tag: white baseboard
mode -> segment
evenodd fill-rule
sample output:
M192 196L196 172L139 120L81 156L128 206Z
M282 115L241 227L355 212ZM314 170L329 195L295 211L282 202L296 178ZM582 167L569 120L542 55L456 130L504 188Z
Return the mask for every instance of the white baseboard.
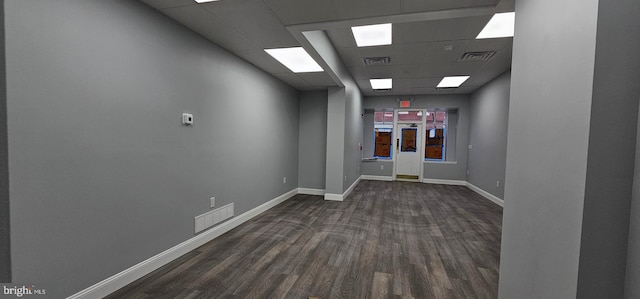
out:
M342 194L338 194L326 193L324 195L324 199L330 201L344 201L345 198L354 190L357 185L361 180L362 177L358 177L354 183Z
M344 199L343 195L342 194L338 194L326 193L324 195L324 200L331 201L343 201Z
M393 178L390 176L382 176L366 175L362 175L361 178L362 180L366 180L385 181L393 181Z
M453 185L462 186L466 186L467 184L467 182L465 181L453 180L433 179L429 179L425 178L424 180L423 178L423 183L434 184Z
M108 295L163 266L185 254L201 246L225 233L260 214L283 202L297 194L299 190L296 188L261 205L231 219L173 247L123 271L81 291L68 297L67 299L94 298L102 298Z
M498 205L502 207L504 207L504 200L499 198L496 196L468 182L466 182L466 186L477 193L488 199Z
M488 199L494 203L502 207L504 206L504 200L499 198L488 192L466 181L454 180L430 179L423 179L423 183L433 184L454 185L461 186L465 186L469 188L480 195Z
M355 188L361 180L361 176L359 177L358 177L350 187L345 191L343 195L343 199L346 199L348 196Z
M298 188L297 194L315 195L321 195L319 196L325 195L325 190L323 189L304 188Z

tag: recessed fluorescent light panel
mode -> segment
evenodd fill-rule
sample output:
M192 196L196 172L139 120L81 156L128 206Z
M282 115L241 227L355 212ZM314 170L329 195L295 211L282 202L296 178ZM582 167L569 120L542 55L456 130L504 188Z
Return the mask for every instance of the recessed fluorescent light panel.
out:
M322 67L301 47L293 47L289 48L267 49L264 50L277 60L288 68L294 73L317 72L323 71Z
M199 3L203 3L210 2L219 1L217 0L195 0L195 2Z
M444 77L437 86L439 88L456 88L458 87L466 81L471 76L451 76L447 77Z
M370 79L370 83L372 87L372 89L376 90L379 89L391 89L392 87L392 79L390 78L386 79Z
M475 39L501 38L506 37L513 37L514 33L515 16L515 12L509 12L505 13L499 13L495 14Z
M388 45L392 44L392 23L387 23L385 24L370 25L364 26L359 26L351 27L356 43L358 47L376 46L383 45Z

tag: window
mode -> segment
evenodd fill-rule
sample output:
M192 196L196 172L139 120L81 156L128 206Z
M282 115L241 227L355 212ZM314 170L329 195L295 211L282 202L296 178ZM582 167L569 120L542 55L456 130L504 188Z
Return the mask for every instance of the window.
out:
M385 159L391 159L392 157L393 123L393 111L375 111L374 114L374 157Z
M421 122L423 113L422 111L399 111L398 114L398 121L410 121Z
M445 111L428 110L426 114L426 127L425 150L425 160L445 161L446 151L446 135L447 112Z

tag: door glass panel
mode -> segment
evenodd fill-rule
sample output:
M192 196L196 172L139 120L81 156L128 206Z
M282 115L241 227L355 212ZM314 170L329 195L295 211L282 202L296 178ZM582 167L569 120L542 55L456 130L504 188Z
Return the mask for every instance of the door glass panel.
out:
M404 152L416 152L416 145L417 129L415 128L403 128L402 131L402 138L401 151Z

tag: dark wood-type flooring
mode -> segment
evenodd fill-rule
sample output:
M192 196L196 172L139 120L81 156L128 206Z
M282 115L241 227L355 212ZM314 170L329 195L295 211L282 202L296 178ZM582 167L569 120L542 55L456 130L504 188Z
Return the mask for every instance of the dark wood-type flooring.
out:
M298 195L116 292L107 298L375 298L496 298L497 294L501 229L502 209L465 187L402 182L361 181L345 202L324 202L320 196Z

